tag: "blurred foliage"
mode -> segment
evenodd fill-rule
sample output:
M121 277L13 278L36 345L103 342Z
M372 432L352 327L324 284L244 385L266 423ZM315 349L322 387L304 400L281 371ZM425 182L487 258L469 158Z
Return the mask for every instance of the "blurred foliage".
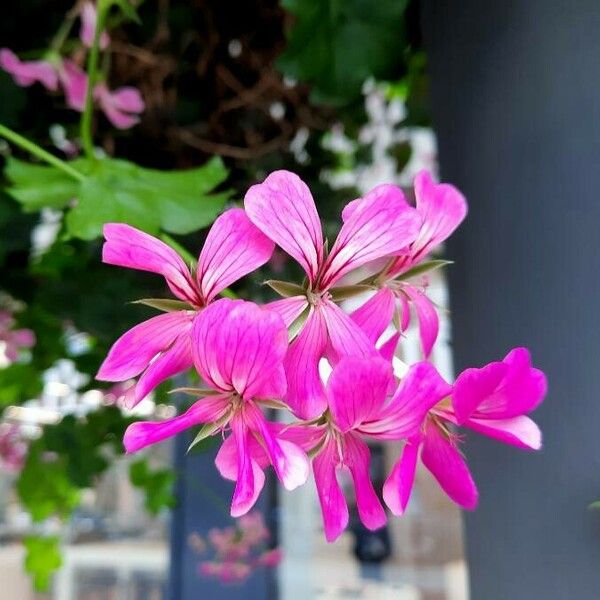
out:
M35 590L43 591L48 589L51 575L62 565L62 557L60 551L60 540L59 536L42 537L28 536L23 540L26 552L25 561L25 568L32 576Z
M145 494L145 506L149 513L155 515L165 508L174 508L176 501L172 491L176 478L175 473L170 469L151 469L146 458L130 464L130 480L133 485L144 490Z

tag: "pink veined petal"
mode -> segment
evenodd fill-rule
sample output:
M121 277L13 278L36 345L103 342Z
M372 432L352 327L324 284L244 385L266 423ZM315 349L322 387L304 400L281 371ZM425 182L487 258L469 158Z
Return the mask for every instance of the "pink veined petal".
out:
M96 8L93 2L89 1L85 1L81 7L81 11L80 16L81 20L81 24L79 36L83 44L89 48L93 45L95 34L97 15ZM106 49L110 40L106 31L103 31L100 36L99 45L100 49Z
M357 508L361 522L370 530L375 530L385 525L387 518L383 507L373 487L369 474L370 458L370 452L367 445L357 437L348 433L344 438L345 446L345 461L350 470L353 479L356 495Z
M215 465L223 478L232 481L236 481L238 470L237 446L235 436L230 434L224 440L215 458ZM267 455L264 448L254 436L248 436L248 448L253 461L262 469L266 468L270 463L269 457Z
M414 259L418 260L423 257L452 234L464 219L467 213L467 203L460 191L450 184L436 184L428 172L424 170L416 175L414 182L416 201L416 207L423 220L423 224L417 239L413 245L412 251Z
M318 416L325 410L327 403L324 387L320 376L318 367L319 361L324 354L327 342L327 330L325 321L321 310L311 307L311 311L299 334L291 343L284 361L288 390L287 388L286 402L294 413L302 419L310 419Z
M291 442L305 451L308 452L316 448L322 440L327 431L327 425L295 425L273 424L279 426L279 432L278 434L280 438Z
M305 296L293 296L295 297L286 298L268 303L264 306L267 310L271 310L279 314L288 328L302 313L309 305Z
M191 336L189 332L179 336L171 347L155 359L150 364L139 379L135 386L133 394L128 396L128 403L127 408L132 408L147 396L154 388L167 379L190 368L193 363L191 348Z
M96 376L99 381L124 381L140 374L159 353L169 349L180 336L190 335L194 313L190 311L177 311L158 315L137 325L125 333L114 343Z
M410 312L410 308L407 296L400 291L396 296L400 303L400 333L404 332L408 327L410 323L411 316Z
M327 289L348 272L373 260L395 253L410 244L417 236L421 223L421 219L416 210L407 204L400 189L391 185L380 185L370 192L363 198L357 208L343 225L327 259L320 282L320 289Z
M331 301L324 301L318 309L322 313L327 326L327 331L331 348L331 357L334 363L339 361L342 357L347 356L370 357L377 356L377 352L374 345L359 326L345 313L336 305Z
M395 298L393 293L389 288L384 287L379 290L367 301L350 315L352 320L361 328L371 342L374 345L392 321L395 308Z
M337 539L348 525L349 515L347 504L336 476L338 462L336 443L330 440L325 445L320 453L314 458L313 465L314 476L321 508L326 540L331 543Z
M193 346L194 362L199 372L205 380L212 383L217 389L230 391L234 390L245 399L257 397L262 398L276 390L283 396L286 390L284 372L280 369L288 347L288 336L286 327L280 317L274 312L262 309L253 303L239 300L221 299L213 303L203 310L195 320L193 331Z
M365 421L377 418L385 402L388 389L394 380L391 364L383 359L378 357L367 359L352 357L344 357L334 369L327 383L327 391L328 403L333 419L340 430L346 432L358 426Z
M175 296L182 300L198 305L200 301L198 288L183 260L171 247L154 237L126 224L118 224L110 223L104 225L103 232L106 241L103 246L102 255L103 262L114 265L161 274L166 280L169 287Z
M271 462L279 479L286 489L292 490L306 482L309 471L309 463L306 454L297 446L291 442L278 438L275 428L271 427L259 409L249 403L245 410L249 424L255 435L259 434Z
M135 452L149 445L160 442L198 424L216 421L224 415L229 406L228 400L221 397L209 397L197 401L183 414L167 420L156 422L142 421L131 424L126 430L123 441L127 453Z
M248 218L243 209L234 208L225 212L216 219L209 231L198 261L197 280L205 301L209 302L220 292L234 282L266 263L270 258L274 249L274 245Z
M263 472L258 464L252 457L250 451L248 438L249 434L248 428L241 417L237 417L231 420L232 434L236 442L237 456L237 478L230 511L232 517L238 517L247 513L254 505L264 485L265 477Z
M542 448L542 435L540 430L536 423L527 416L522 415L516 417L505 419L477 419L473 418L465 421L464 426L469 428L479 433L510 445L516 446L523 449L538 450Z
M359 426L360 433L381 439L406 439L417 434L429 410L443 399L451 394L452 388L439 374L433 365L427 362L413 364L407 373L402 379L395 394L376 419Z
M417 462L420 444L420 436L415 436L407 441L402 451L401 457L394 466L383 487L383 497L386 504L394 515L401 516L405 511L413 489Z
M69 59L64 59L58 71L58 75L65 94L67 106L79 112L84 112L87 90L88 80L87 74L73 61Z
M433 475L447 495L457 504L466 509L472 510L476 508L478 501L478 492L467 465L461 454L454 444L440 431L437 425L428 420L424 436L421 457L422 462Z
M53 91L57 89L58 85L58 79L56 71L51 63L42 60L38 61L21 61L16 54L7 48L2 48L0 51L0 68L12 75L15 82L20 86L27 87L38 81L48 89Z
M391 363L395 355L396 350L400 337L400 333L396 332L390 336L391 337L378 347L379 354L387 361Z
M410 299L415 309L419 325L420 340L425 358L429 357L438 335L439 329L439 320L436 308L424 292L410 285L404 284L403 289Z
M251 221L266 235L291 256L297 260L308 275L310 282L314 283L323 259L323 238L320 220L310 191L304 182L295 174L281 169L270 174L263 183L252 186L246 194L244 202L246 211Z

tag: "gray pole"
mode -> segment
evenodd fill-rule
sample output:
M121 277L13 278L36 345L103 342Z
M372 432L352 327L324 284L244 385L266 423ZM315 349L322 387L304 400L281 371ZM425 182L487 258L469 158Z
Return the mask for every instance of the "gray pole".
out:
M463 189L470 202L469 218L448 251L457 264L450 269L456 367L479 365L500 356L514 345L529 345L536 363L549 375L550 395L535 417L544 431L545 445L540 454L530 454L472 435L466 452L481 493L480 509L466 518L467 544L472 600L591 600L600 597L600 512L590 512L586 506L600 495L600 243L600 3L596 0L524 0L488 2L477 0L424 0L423 13L424 31L430 59L435 127L438 133L442 177Z

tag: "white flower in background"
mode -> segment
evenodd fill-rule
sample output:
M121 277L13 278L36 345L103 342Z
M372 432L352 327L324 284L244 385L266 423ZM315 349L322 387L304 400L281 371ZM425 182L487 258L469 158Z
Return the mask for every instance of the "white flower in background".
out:
M32 252L33 256L39 256L45 253L55 241L61 226L62 216L62 211L53 210L48 208L43 208L40 217L40 223L33 228L31 235Z

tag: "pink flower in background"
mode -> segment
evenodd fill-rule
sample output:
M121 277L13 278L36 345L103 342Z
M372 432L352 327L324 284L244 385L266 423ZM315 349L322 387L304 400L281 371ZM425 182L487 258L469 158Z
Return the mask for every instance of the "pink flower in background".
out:
M103 262L110 264L162 274L173 294L181 301L181 309L159 315L141 323L127 332L115 342L97 374L97 379L105 381L125 381L141 374L131 398L133 405L139 402L162 381L192 366L191 335L193 321L197 313L213 301L220 292L243 276L261 266L269 260L273 250L273 243L252 224L241 209L231 209L219 216L211 227L199 257L198 266L194 275L173 248L153 237L126 224L108 224L104 226L105 243L103 249Z
M209 547L214 551L214 558L210 560L203 560L199 566L199 572L205 576L216 577L224 583L239 583L245 580L258 568L263 567L272 568L279 564L283 556L282 551L278 548L267 549L266 545L271 537L270 530L266 527L261 512L253 511L237 519L235 526L211 529L208 533L206 541L195 533L190 540L190 545L197 553L205 553Z
M394 514L402 514L408 502L413 485L419 449L423 463L434 476L442 488L453 501L466 509L475 509L478 499L477 489L464 459L458 449L459 437L450 430L449 424L463 425L500 441L523 448L537 450L541 448L541 434L537 426L526 414L532 411L542 402L547 390L547 381L542 371L532 367L529 352L524 348L516 348L509 353L503 361L491 363L480 369L468 369L459 375L453 387L451 403L443 402L431 410L420 433L408 440L400 459L393 469L384 486L384 499Z
M22 61L10 50L3 47L0 51L0 67L11 75L17 85L24 87L30 86L38 82L48 89L54 91L58 88L58 77L54 66L48 61L42 60L26 61Z
M326 355L334 364L341 356L358 356L363 358L376 355L375 347L361 330L333 301L330 291L340 279L356 268L376 259L396 253L409 246L419 233L421 219L415 209L411 208L392 186L382 185L373 190L362 199L360 205L346 221L330 251L326 251L320 221L313 198L306 184L295 174L285 171L276 171L268 176L263 183L252 186L245 195L245 207L250 220L266 235L301 265L307 276L307 283L302 293L270 304L269 308L278 312L288 326L304 313L306 317L292 343L286 359L286 373L288 381L287 402L295 413L302 418L311 418L321 414L326 407L325 392L318 371L319 360Z
M68 107L79 112L83 112L85 105L88 81L87 74L81 69L77 63L69 59L64 59L58 70L58 75L65 94L65 99Z
M303 451L293 443L280 437L280 427L267 421L260 408L261 402L281 399L285 394L287 385L282 363L288 347L287 329L279 316L252 303L239 300L221 299L202 311L194 320L192 349L195 366L203 380L210 388L206 397L198 400L182 415L160 422L137 422L128 427L124 439L126 451L132 452L163 440L189 428L201 424L212 424L212 434L229 429L231 433L224 441L216 457L216 465L223 477L236 482L231 508L232 517L243 515L254 505L265 482L264 467L271 464L284 487L291 490L304 483L308 475L308 460Z
M138 89L133 87L122 87L115 90L111 91L102 83L98 83L94 89L94 98L102 110L109 121L116 127L120 129L125 129L135 126L140 120L139 115L144 111L145 105L141 95Z
M19 358L19 354L22 349L27 349L33 347L37 341L33 331L25 328L19 329L13 329L15 322L12 313L6 310L0 310L0 343L3 343L5 355L9 362L14 362Z
M92 47L94 39L97 20L97 12L95 4L90 1L86 1L81 6L80 16L81 22L80 33L79 33L82 43L89 48ZM100 36L99 45L100 49L106 49L110 41L107 31L103 31Z
M451 393L451 388L430 364L424 362L413 365L389 399L388 392L395 383L389 362L381 358L365 359L348 357L342 359L334 369L327 383L328 419L326 424L309 427L293 427L283 434L300 441L304 447L317 453L312 464L323 517L326 540L331 542L338 538L348 524L348 508L336 476L336 471L341 468L349 469L354 485L359 516L366 528L377 529L386 523L385 512L370 480L370 451L363 438L375 440L398 440L408 438L417 434L429 409Z
M401 333L406 330L410 322L412 305L418 321L422 348L425 358L429 356L439 333L439 320L436 307L427 296L425 292L426 285L396 279L424 261L433 249L447 239L456 230L467 214L467 204L463 196L454 186L447 184L435 184L430 174L426 171L420 171L415 178L414 185L417 210L422 219L422 224L418 235L408 248L392 260L376 280L382 287L370 300L352 314L353 320L361 326L370 338L378 339L390 323L399 303L400 317L399 321ZM345 209L343 215L344 220L348 220L364 200L360 199L349 204ZM396 188L398 194L402 193Z
M0 424L0 469L12 472L20 471L24 465L28 450L28 444L21 435L20 428L16 425L5 423Z

